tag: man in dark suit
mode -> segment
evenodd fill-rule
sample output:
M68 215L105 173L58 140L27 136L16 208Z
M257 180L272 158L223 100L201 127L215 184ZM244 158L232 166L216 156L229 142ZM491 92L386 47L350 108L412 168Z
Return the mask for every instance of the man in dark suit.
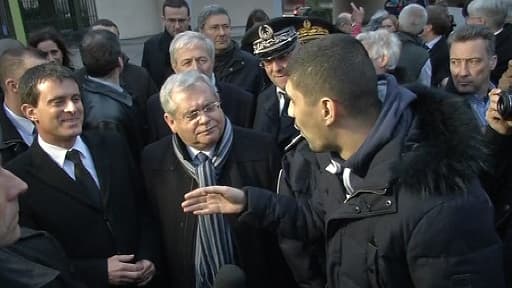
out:
M179 33L189 30L190 24L190 9L188 3L184 0L164 0L162 7L162 14L161 19L165 29L163 32L153 36L144 43L141 66L145 68L148 72L157 86L160 87L164 83L168 76L174 72L168 64L170 62L168 50L172 39Z
M429 52L432 69L431 86L436 87L441 86L442 82L450 76L449 55L449 50L446 38L451 28L450 20L447 8L440 6L430 6L426 8L428 17L427 22L420 37L424 40Z
M142 165L147 189L155 214L159 217L166 267L165 274L170 280L170 287L190 288L195 287L212 287L215 273L225 264L239 265L247 275L247 287L291 287L289 275L275 240L263 231L247 229L237 224L236 219L228 217L203 218L184 214L180 207L184 193L195 187L219 184L241 187L245 185L255 185L261 187L275 187L279 163L277 152L269 137L250 130L233 126L220 107L219 98L215 91L215 87L207 76L197 71L189 71L173 75L164 83L161 93L162 105L165 111L165 121L174 134L147 146L142 155Z
M176 36L170 47L170 63L176 73L180 73L191 70L197 70L210 78L215 85L220 98L221 105L223 110L233 124L239 126L249 128L252 126L254 112L253 103L253 95L236 86L223 82L218 81L213 72L214 67L215 51L213 43L203 35L197 32L187 31ZM148 99L148 119L151 138L154 141L166 136L171 133L163 118L164 112L162 108L157 93Z
M243 42L253 43L254 51L255 56L259 57L267 75L273 84L263 91L257 98L256 110L253 128L258 131L270 134L274 140L278 145L280 152L283 153L284 149L298 133L293 124L293 118L288 116L287 111L289 100L285 92L285 86L288 78L285 71L290 56L297 50L298 44L298 36L294 27L293 17L282 17L275 18L261 25L253 27L245 34Z
M35 128L32 122L25 118L21 110L21 103L19 91L19 80L25 71L34 66L47 62L44 56L40 54L37 50L32 50L25 48L17 48L6 50L0 57L0 85L5 94L0 109L0 130L2 130L2 137L0 137L0 152L5 164L23 152L27 150L32 143Z
M150 221L144 216L143 195L136 169L125 143L118 135L82 134L83 110L78 84L69 70L56 64L44 64L29 69L20 80L21 108L25 116L35 123L38 133L37 139L27 151L9 163L7 168L29 185L29 189L20 199L20 224L34 229L47 231L58 240L73 263L80 278L90 287L107 287L111 285L144 285L150 281L155 273L156 241Z

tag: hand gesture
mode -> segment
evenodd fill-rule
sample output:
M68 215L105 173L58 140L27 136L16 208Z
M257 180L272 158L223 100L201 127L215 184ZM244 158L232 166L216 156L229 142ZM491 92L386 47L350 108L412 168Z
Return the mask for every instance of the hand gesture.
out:
M358 7L352 2L350 3L352 10L351 16L352 22L357 24L362 25L364 19L365 13L365 11L363 7Z
M244 191L235 188L224 186L211 186L207 187L199 188L185 195L185 200L182 204L183 212L191 212L197 215L212 214L218 213L229 214L240 213L244 208L247 201Z
M486 119L490 127L500 134L505 135L512 135L512 121L508 121L504 120L500 114L497 109L497 103L500 96L502 92L500 89L492 89L489 93L489 107L486 113Z
M107 264L108 268L108 276L109 284L114 285L124 285L137 282L141 278L143 271L143 265L137 264L129 263L134 260L134 255L115 255L108 258Z

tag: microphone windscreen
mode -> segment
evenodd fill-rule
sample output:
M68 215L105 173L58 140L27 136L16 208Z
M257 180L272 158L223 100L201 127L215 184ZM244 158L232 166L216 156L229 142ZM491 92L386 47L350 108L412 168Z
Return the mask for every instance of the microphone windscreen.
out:
M218 271L214 283L214 288L247 288L246 281L246 277L244 272L236 265L226 264L221 267Z

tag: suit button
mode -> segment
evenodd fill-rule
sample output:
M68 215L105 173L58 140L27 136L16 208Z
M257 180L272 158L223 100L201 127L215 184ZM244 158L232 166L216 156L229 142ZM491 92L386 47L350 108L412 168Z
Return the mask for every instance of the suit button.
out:
M392 201L391 200L387 200L385 203L385 204L386 207L390 207L392 205Z
M361 210L359 206L355 206L354 208L354 212L358 214L362 211Z
M504 207L504 210L507 211L511 209L511 206L508 204L507 203Z

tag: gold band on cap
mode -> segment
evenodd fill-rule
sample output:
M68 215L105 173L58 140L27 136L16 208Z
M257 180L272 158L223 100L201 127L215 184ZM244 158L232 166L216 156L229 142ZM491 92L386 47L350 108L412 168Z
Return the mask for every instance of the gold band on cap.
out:
M306 19L303 23L301 28L298 29L297 33L300 41L302 42L306 42L308 41L317 39L328 34L329 34L329 30L320 26L313 26L310 20Z

